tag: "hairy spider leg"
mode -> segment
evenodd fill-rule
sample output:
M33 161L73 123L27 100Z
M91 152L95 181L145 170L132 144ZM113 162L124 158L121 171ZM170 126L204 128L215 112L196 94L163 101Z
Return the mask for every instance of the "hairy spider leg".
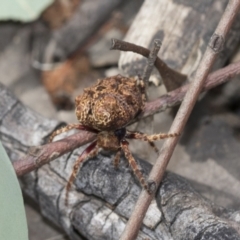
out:
M162 133L158 134L146 135L147 142L148 141L155 141L167 138L176 137L180 135L179 133Z
M93 157L97 155L98 153L99 148L97 144L97 141L94 141L83 151L74 164L73 169L66 186L65 204L67 207L68 203L68 198L69 192L73 183L82 164L82 163L88 159Z
M128 130L127 129L127 134L126 136L127 138L138 139L149 142L151 142L167 138L176 137L180 135L179 133L164 133L148 135L140 132L132 132Z
M128 131L127 129L127 133L125 137L129 139L137 139L147 141L151 148L153 148L153 149L159 156L159 150L154 143L154 142L147 139L148 140L143 139L143 135L147 135L140 132L136 132Z
M88 131L96 133L100 132L99 131L77 123L78 124L70 124L59 129L53 132L49 139L49 142L52 142L55 136L56 136L62 133L69 131L73 129L82 130Z
M113 163L115 168L117 169L120 161L121 151L121 149L119 149L116 154L114 158L114 159Z
M129 144L126 140L122 140L120 144L125 156L129 163L129 164L133 171L135 176L137 177L142 187L150 194L152 193L150 189L148 184L139 168L137 163L133 156L132 155L130 151L128 146Z

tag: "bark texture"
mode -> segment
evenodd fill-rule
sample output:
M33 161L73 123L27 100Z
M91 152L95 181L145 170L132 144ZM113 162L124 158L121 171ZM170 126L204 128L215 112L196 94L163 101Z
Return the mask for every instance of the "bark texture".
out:
M42 214L55 224L64 229L71 239L119 239L141 189L125 159L121 159L119 169L115 169L112 163L112 155L105 153L99 154L96 158L88 160L81 168L69 197L69 206L64 206L66 181L72 170L73 165L77 157L86 146L82 146L71 153L66 154L35 171L22 177L20 181L24 192L39 204ZM184 178L172 173L166 173L160 188L146 215L141 231L137 239L210 239L240 239L240 232L238 223L239 212L233 212L213 205L198 194ZM54 120L46 119L22 104L2 85L0 85L0 138L13 162L26 153L30 147L45 143L47 138L60 123ZM137 159L144 173L148 174L151 167L150 163Z
M193 75L197 68L211 36L219 21L228 1L223 0L205 0L201 1L181 0L168 0L156 1L146 0L139 11L124 40L150 49L155 38L159 38L163 40L161 49L157 55L174 69L186 74L190 77ZM119 62L119 67L126 73L130 75L142 74L146 61L143 57L132 53L122 52ZM225 44L224 50L220 55L215 64L215 68L221 67L229 57L236 46L239 36L239 21L237 20L231 31Z
M46 217L52 222L64 229L70 239L119 239L132 210L141 189L131 171L126 160L122 159L118 170L114 169L112 162L112 156L107 153L103 153L85 163L77 176L74 187L70 193L69 206L64 206L66 182L72 170L73 163L84 148L83 146L45 165L39 169L26 175L20 179L23 191L38 203L42 213ZM190 75L191 76L196 69L210 37L223 11L227 1L213 0L196 1L188 0L154 1L146 0L132 26L125 40L144 46L149 48L154 39L164 35L163 46L159 55L164 60L172 67ZM209 202L196 192L184 178L172 173L166 173L163 182L158 190L145 218L138 239L240 239L240 212L221 208ZM12 161L18 160L27 153L31 147L45 144L51 133L60 126L60 122L43 117L20 102L0 83L0 138ZM40 59L51 63L53 58L57 56L60 60L70 53L91 34L89 27L94 31L105 18L117 5L120 1L108 1L108 8L103 1L92 5L94 11L90 11L89 1L84 1L77 10L84 13L74 17L73 21L80 23L82 17L88 24L81 26L69 22L65 27L55 31L47 48ZM140 57L130 53L122 53L119 66L132 76L144 69L145 63ZM233 51L239 38L239 21L237 21L216 66L221 66ZM15 71L9 71L4 76L5 81L16 79L20 74ZM143 171L147 175L151 167L147 162L138 159ZM95 9L102 9L101 19L94 15ZM19 55L19 61L27 62ZM16 47L16 51L23 51L22 48ZM1 61L9 65L5 58ZM18 64L10 64L15 68ZM29 29L25 35L29 36ZM20 70L23 70L24 63ZM43 35L40 30L39 35ZM16 60L15 56L11 58Z

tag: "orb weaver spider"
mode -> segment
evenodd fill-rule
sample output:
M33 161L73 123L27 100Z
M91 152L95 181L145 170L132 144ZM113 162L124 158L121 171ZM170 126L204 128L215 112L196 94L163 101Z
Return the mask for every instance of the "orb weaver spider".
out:
M80 124L70 124L54 132L50 138L50 142L57 135L72 129L84 130L96 133L96 138L82 153L76 161L66 187L66 206L68 203L68 195L72 184L76 177L81 165L84 161L97 155L101 149L117 152L114 159L114 166L118 168L121 152L123 152L129 164L142 187L150 194L152 193L150 183L146 181L138 165L129 149L127 139L137 139L148 142L148 143L158 154L158 150L155 145L154 141L166 138L179 136L179 133L164 133L149 135L139 132L126 130L126 126L131 122L140 115L139 114L143 111L146 100L145 93L145 83L140 79L124 77L119 75L100 80L94 85L88 88L85 88L83 94L76 97L75 101L76 109L76 115Z

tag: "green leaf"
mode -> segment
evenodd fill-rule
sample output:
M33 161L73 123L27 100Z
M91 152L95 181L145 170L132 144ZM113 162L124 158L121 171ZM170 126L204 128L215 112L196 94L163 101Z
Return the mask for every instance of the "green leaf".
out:
M23 199L21 191L15 172L11 163L0 141L0 239L5 240L28 240L28 234L26 216L24 208Z
M32 21L38 18L42 11L54 1L52 0L0 0L0 20L9 20L28 21Z

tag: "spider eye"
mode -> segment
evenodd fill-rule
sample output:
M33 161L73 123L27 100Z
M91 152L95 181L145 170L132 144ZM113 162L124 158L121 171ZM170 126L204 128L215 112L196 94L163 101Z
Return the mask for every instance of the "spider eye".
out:
M124 128L119 129L114 131L115 136L119 139L119 141L123 139L125 137L126 133L126 129Z

